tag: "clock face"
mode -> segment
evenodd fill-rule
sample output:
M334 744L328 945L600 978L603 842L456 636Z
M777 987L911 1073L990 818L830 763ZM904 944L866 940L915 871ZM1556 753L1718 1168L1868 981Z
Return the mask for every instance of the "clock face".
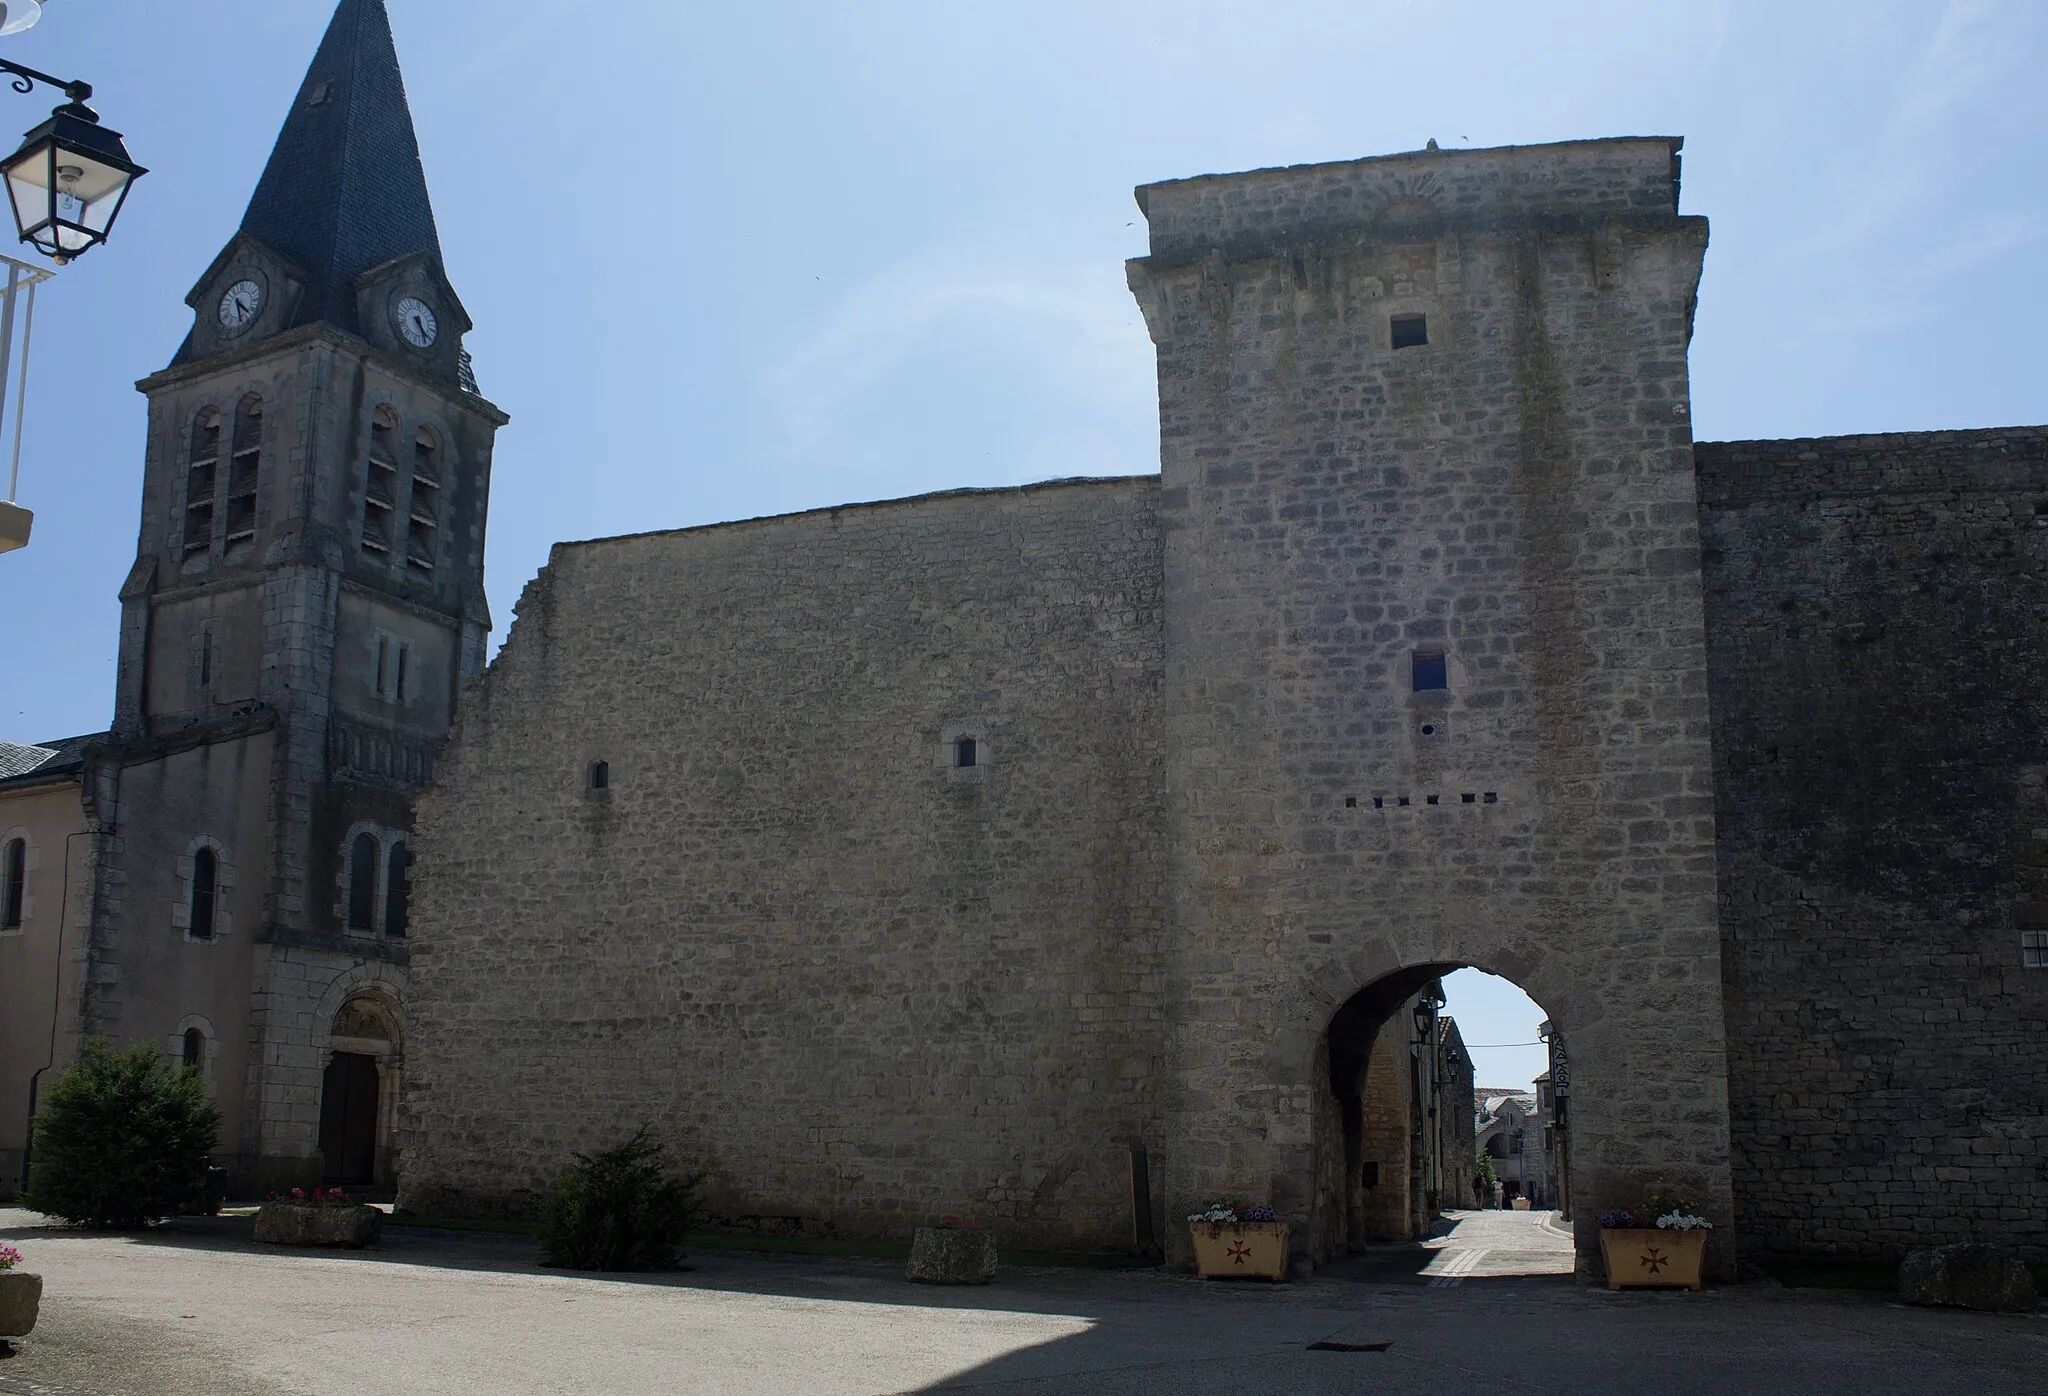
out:
M259 283L251 279L243 279L231 286L224 295L218 307L218 317L222 326L232 332L243 330L255 320L263 304L263 291Z
M396 305L395 314L399 330L407 342L417 348L430 348L438 339L438 322L431 308L417 297L406 297Z

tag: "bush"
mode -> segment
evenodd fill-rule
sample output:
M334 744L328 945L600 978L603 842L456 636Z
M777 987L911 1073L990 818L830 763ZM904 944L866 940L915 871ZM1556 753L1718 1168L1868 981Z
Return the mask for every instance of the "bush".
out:
M593 1156L579 1154L541 1206L540 1240L549 1264L576 1269L618 1271L671 1267L681 1260L680 1243L696 1210L704 1173L671 1177L663 1166L661 1146L644 1123L627 1142Z
M218 1138L219 1112L196 1071L174 1066L160 1046L146 1042L120 1054L97 1038L89 1042L82 1057L43 1096L33 1127L32 1172L22 1205L76 1224L102 1228L133 1228L191 1207L204 1192L208 1154Z

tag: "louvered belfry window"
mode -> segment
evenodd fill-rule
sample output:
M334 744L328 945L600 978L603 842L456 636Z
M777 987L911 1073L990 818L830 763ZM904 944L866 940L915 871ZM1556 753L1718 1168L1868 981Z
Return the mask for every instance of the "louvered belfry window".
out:
M225 536L227 549L232 552L239 546L253 541L256 529L256 512L264 429L263 403L259 396L252 394L243 399L236 412L229 462Z
M396 413L387 407L378 407L372 419L361 545L366 552L388 556L396 539L395 520L398 492L398 464L396 441L399 423Z
M211 547L216 496L218 464L223 428L222 414L218 408L208 407L195 418L188 461L183 540L183 551L188 556L206 552Z
M407 564L410 568L430 577L435 569L440 510L439 441L432 429L420 429L415 442L413 473L408 526Z

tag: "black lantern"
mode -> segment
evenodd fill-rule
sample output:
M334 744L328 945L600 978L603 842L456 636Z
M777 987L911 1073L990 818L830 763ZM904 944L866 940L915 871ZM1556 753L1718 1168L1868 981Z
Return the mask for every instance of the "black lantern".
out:
M1416 1003L1413 1013L1418 1043L1425 1043L1429 1041L1431 1025L1435 1011L1426 995Z
M62 265L107 239L134 179L148 172L130 159L120 134L102 127L97 116L81 99L82 84L73 84L72 101L56 109L48 121L27 134L22 148L0 165L21 238Z

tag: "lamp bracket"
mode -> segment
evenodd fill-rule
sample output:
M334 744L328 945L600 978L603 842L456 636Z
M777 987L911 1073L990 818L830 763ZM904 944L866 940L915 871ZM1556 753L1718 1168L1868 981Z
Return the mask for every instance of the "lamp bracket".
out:
M26 94L32 92L38 84L63 90L70 102L81 108L94 95L91 84L82 81L62 79L8 60L0 59L0 73L11 75L11 85L16 92ZM96 122L98 118L87 109L72 113L86 116Z

